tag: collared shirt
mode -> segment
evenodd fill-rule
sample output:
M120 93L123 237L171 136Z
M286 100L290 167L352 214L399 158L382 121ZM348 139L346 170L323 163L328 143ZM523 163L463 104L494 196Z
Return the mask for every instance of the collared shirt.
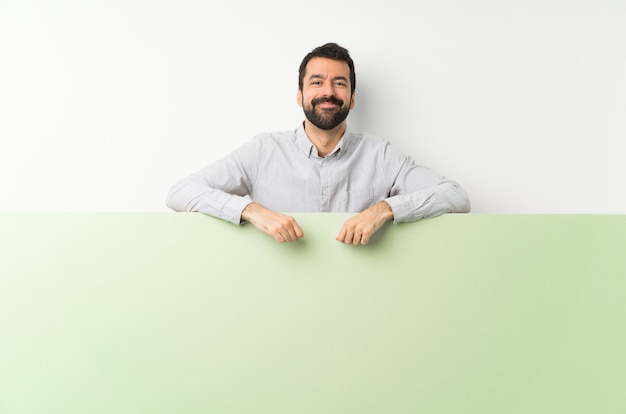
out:
M287 213L304 212L360 212L380 201L385 201L392 207L395 222L412 221L451 212L468 212L470 208L469 200L464 190L455 182L451 181L427 168L416 164L411 158L398 151L386 140L346 130L334 150L325 157L320 157L301 124L296 130L262 134L205 168L181 180L170 189L167 199L167 206L176 211L197 211L221 218L237 224L241 223L241 213L248 204L254 201L271 210Z

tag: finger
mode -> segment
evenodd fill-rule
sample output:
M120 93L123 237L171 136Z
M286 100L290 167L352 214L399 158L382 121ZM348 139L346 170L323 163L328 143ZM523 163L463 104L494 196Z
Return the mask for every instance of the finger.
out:
M289 242L294 241L296 241L298 238L295 233L294 229L290 228L285 230L285 240Z
M294 228L297 239L299 239L303 237L304 235L304 233L300 226L296 223L294 223Z
M292 228L290 224L289 224L285 226L280 230L281 235L282 235L285 242L290 242L296 240L297 240L294 229Z
M336 236L336 240L340 242L345 243L346 231L345 227L346 226L342 227L337 237Z
M288 233L290 238L290 241L296 241L300 239L303 235L303 231L302 230L298 225L298 224L294 222L291 226L287 228Z
M345 241L346 244L354 244L354 232L349 230L348 230L346 234Z

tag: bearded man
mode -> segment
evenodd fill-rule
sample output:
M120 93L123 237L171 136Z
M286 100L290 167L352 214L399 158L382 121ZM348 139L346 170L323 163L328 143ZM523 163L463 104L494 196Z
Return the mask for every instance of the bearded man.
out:
M204 213L238 224L248 222L281 243L299 240L305 235L295 219L285 213L304 212L352 212L357 214L346 220L335 239L346 244L367 244L373 234L388 221L401 222L414 221L447 213L464 213L470 210L469 198L460 185L425 167L416 164L413 159L397 150L387 140L348 130L346 118L354 106L356 80L353 60L346 49L333 42L313 49L300 64L297 100L305 115L303 123L293 130L261 134L220 160L176 183L169 191L166 203L171 210Z

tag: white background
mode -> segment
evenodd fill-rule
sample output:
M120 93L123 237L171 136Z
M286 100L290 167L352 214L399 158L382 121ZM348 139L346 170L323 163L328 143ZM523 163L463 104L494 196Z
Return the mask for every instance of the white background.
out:
M295 128L304 117L296 103L298 65L307 52L330 40L349 48L357 68L357 104L348 119L350 129L385 137L421 163L459 182L470 195L474 213L626 213L626 143L626 0L421 1L417 0L295 2L291 0L249 1L133 0L0 0L0 211L166 211L164 197L171 184L234 149L258 133Z

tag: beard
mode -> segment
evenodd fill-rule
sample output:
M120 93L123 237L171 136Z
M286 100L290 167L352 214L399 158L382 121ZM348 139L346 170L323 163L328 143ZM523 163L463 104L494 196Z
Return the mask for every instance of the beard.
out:
M344 121L347 117L350 110L349 106L345 106L343 101L332 96L312 100L310 106L303 105L303 109L306 117L313 125L323 130L332 130ZM330 109L318 109L317 105L325 102L336 103L337 107Z

